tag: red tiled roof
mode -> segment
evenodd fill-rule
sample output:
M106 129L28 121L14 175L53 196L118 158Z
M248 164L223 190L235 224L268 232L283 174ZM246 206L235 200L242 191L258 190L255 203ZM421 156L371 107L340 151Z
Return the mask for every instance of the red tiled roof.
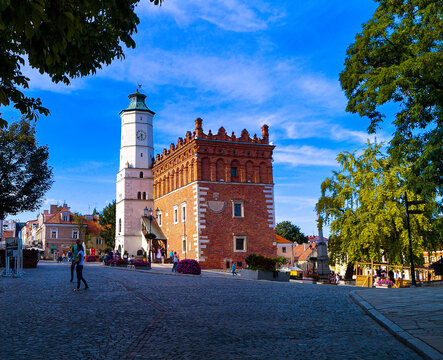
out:
M285 243L285 244L287 243L292 244L292 242L288 240L277 234L275 234L276 238L276 242L279 243Z
M308 238L309 242L313 242L318 243L319 241L319 236L308 236ZM324 237L323 236L323 240L326 244L328 242L328 238Z
M303 260L307 260L311 257L311 253L315 251L318 244L314 243L309 243L311 244L305 243L307 244L301 244L294 247L294 260L303 261Z
M62 221L62 219L60 215L61 213L65 212L69 213L70 219L71 220L73 220L73 215L68 208L64 207L61 207L58 211L53 214L50 214L50 217L45 221L44 222L48 224L71 224L76 225L75 221Z
M85 222L87 225L87 232L85 233L90 234L99 235L100 231L102 230L102 226L96 221L85 221Z

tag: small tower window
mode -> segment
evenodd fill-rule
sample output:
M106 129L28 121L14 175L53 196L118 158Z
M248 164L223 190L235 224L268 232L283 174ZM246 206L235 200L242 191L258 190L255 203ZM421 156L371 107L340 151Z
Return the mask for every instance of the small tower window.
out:
M141 192L138 192L137 196L137 200L138 198L140 201L141 197Z
M140 157L143 157L143 153L139 154L142 156Z
M140 174L140 178L143 178L143 172L141 170Z
M121 217L119 220L119 225L118 223L119 228L118 232L119 230L119 234L122 230L122 226Z

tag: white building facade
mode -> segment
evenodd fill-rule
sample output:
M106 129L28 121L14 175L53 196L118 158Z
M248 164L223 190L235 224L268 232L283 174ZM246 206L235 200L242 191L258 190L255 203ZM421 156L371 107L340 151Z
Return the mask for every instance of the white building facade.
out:
M141 219L145 208L154 208L154 198L152 164L154 154L153 139L153 118L155 114L146 106L145 101L146 96L137 91L133 94L129 95L130 103L128 107L120 112L121 122L121 136L120 163L116 186L116 236L115 247L122 255L126 250L130 256L135 254L141 248L147 251L147 243L141 231Z

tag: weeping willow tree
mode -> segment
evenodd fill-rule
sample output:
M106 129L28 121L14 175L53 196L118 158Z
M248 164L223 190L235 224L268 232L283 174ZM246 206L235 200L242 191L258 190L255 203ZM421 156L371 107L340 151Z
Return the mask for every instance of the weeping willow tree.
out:
M420 197L407 189L405 180L409 170L407 166L393 165L390 158L382 153L380 144L372 144L368 142L368 146L360 156L355 153L341 152L337 158L340 169L322 183L321 188L321 197L316 205L316 210L326 224L330 226L331 233L328 245L331 262L348 263L351 267L355 261L381 261L383 257L391 264L404 265L409 265L409 243L406 225L406 215L404 203L404 196L406 192L409 200L420 200ZM435 247L436 238L434 231L433 222L437 221L435 201L431 201L426 204L414 207L418 210L422 210L424 214L412 215L410 219L411 225L414 261L418 264L423 264L423 248Z

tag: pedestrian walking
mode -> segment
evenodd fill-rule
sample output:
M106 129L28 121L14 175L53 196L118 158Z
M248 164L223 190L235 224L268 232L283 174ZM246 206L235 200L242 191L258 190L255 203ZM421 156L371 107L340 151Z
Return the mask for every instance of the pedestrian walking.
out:
M173 263L172 272L177 272L177 268L179 261L178 257L176 252L174 252L173 257Z
M80 289L81 281L83 281L85 288L85 290L89 288L82 274L83 272L83 268L84 252L82 247L81 246L79 251L78 251L76 263L77 263L76 271L77 277L77 287L73 290L75 291L79 291Z
M236 271L236 267L233 261L232 263L232 272L233 276L238 275Z
M340 277L338 273L335 275L335 280L337 285L339 285L340 279Z
M81 245L80 246L80 241L81 240L77 239L76 244L73 246L72 251L71 270L71 277L70 282L73 282L74 272L75 267L76 269L77 264L76 259L77 261L78 253L79 252Z
M170 263L174 262L173 261L173 251L170 251Z

